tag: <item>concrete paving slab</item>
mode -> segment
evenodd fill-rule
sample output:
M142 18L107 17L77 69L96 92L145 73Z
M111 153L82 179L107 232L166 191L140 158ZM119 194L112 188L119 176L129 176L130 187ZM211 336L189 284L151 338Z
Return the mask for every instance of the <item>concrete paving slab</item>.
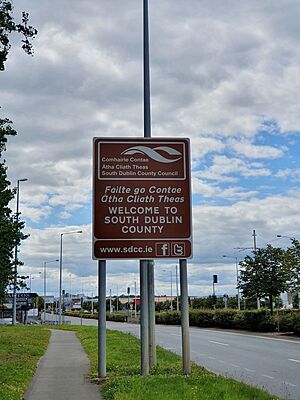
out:
M98 386L89 382L88 374L89 372L89 361L87 356L74 332L70 331L51 330L51 336L48 348L45 354L40 361L35 375L31 384L24 397L24 400L97 400L101 399L100 390Z

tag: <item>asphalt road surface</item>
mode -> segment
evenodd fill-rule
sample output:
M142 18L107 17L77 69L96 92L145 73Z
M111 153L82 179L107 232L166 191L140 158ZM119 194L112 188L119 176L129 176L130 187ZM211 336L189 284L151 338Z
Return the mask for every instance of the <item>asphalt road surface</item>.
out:
M191 359L196 363L212 371L261 388L284 399L300 400L300 339L288 337L283 338L249 333L242 333L220 330L198 328L190 327ZM177 326L156 325L156 341L158 345L181 355L181 328ZM139 337L139 325L112 322L107 321L107 328L130 333ZM98 325L96 320L82 319L83 325ZM64 317L73 324L80 324L80 318Z

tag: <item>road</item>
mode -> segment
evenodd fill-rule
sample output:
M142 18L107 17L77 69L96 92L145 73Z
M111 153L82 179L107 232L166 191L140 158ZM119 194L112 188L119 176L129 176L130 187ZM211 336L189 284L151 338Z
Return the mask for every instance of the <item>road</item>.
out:
M285 399L300 400L300 339L294 338L284 338L248 333L240 333L221 330L207 329L190 327L191 359L196 363L212 371L264 389L273 394ZM172 326L156 325L156 341L158 345L181 355L181 330L179 326ZM107 328L127 332L139 337L139 325L111 322L107 321ZM83 319L83 325L98 325L96 320ZM80 324L80 318L64 317L73 324Z

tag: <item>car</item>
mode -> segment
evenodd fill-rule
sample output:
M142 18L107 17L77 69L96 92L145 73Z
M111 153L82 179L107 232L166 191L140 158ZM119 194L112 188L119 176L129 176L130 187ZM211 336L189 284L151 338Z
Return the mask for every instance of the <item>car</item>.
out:
M8 325L12 324L12 319L10 318L0 318L0 325Z

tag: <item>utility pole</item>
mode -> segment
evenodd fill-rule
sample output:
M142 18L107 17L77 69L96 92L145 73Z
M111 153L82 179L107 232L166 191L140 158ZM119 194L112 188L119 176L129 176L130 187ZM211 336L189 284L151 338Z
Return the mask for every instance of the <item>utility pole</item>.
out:
M17 288L17 276L18 256L18 244L16 244L15 249L15 259L14 266L13 287L13 309L12 324L14 325L16 324L17 306L16 308L17 296L16 292ZM23 178L25 179L21 179L17 180L17 191L16 212L16 225L18 225L19 219L19 200L20 186L20 182L24 182L28 180L27 178Z
M254 251L255 253L257 249L256 236L256 232L257 231L253 230L253 234L252 237L253 235L254 246L253 244ZM260 303L260 299L261 298L257 297L257 309L259 310L261 308Z
M253 230L253 236L252 234L254 242L254 246L253 247L255 252L257 250L256 239L256 235L257 237L256 232L257 231Z

